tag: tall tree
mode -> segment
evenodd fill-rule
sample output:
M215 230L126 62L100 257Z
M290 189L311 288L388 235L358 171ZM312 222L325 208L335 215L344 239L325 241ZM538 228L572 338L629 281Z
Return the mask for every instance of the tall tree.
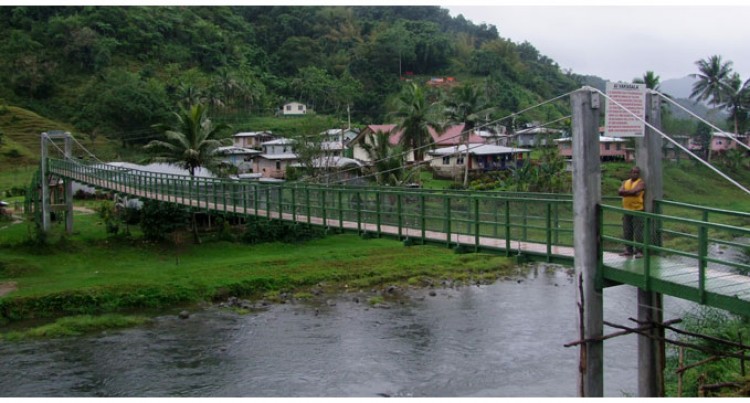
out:
M464 173L463 186L468 187L469 169L469 138L471 134L489 114L493 112L494 108L489 106L486 100L475 86L467 85L455 88L445 100L445 112L448 122L454 124L464 124L461 134L461 139L466 148L464 162Z
M633 83L640 84L646 84L647 89L652 89L656 91L660 91L660 77L656 75L653 71L647 71L641 78L637 78L633 79Z
M192 178L195 174L196 169L203 167L210 169L217 167L221 160L216 151L218 147L229 144L232 140L223 136L229 126L225 124L214 125L208 117L208 108L202 104L196 104L187 109L183 109L178 113L174 114L178 123L174 126L159 124L153 126L164 133L165 140L153 140L143 147L154 155L149 159L154 162L163 162L178 165L187 170Z
M231 140L223 136L225 130L229 128L225 123L214 126L208 116L208 108L201 103L192 105L189 109L181 109L180 113L175 113L177 124L173 126L162 124L153 126L164 133L166 140L152 140L144 148L153 154L149 161L158 162L163 162L177 165L187 170L192 178L198 168L203 167L216 170L221 162L220 157L216 152L218 147L228 144ZM192 219L193 234L196 243L200 243L197 227L197 221L194 213Z
M425 148L431 146L432 140L429 131L429 127L441 133L443 129L436 103L429 103L424 89L415 83L409 83L402 91L394 101L391 116L396 122L396 131L403 131L400 142L405 149L414 151L415 161L423 161Z
M748 107L750 107L750 80L743 82L737 72L731 74L724 83L721 102L719 106L729 111L729 119L733 121L734 125L734 134L740 134L740 125L746 122L748 115Z
M710 104L717 105L722 102L723 89L725 82L730 76L732 69L732 61L723 62L722 57L717 54L706 59L702 59L695 62L699 69L699 73L689 75L697 80L693 86L690 98L694 98L698 101L708 101Z
M410 175L405 175L404 164L404 155L401 146L394 147L389 144L389 138L391 133L387 133L380 131L366 135L366 139L362 142L362 146L367 153L369 157L373 162L373 168L376 181L379 185L386 185L397 186L403 183Z

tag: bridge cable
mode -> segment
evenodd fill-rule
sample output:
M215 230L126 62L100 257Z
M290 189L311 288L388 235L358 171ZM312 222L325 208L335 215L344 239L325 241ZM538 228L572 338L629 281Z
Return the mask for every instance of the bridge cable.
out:
M602 95L610 101L621 108L626 112L634 117L659 134L677 147L684 151L689 155L695 158L700 162L740 189L749 194L750 194L750 191L742 185L713 166L697 156L688 149L649 123L644 119L635 114L600 90L590 87L588 87Z
M706 124L717 131L722 133L728 136L729 138L750 151L750 146L737 139L733 133L730 133L720 129L714 125L686 108L675 101L669 97L657 91L653 90L652 89L652 93L656 94L691 115L700 121Z

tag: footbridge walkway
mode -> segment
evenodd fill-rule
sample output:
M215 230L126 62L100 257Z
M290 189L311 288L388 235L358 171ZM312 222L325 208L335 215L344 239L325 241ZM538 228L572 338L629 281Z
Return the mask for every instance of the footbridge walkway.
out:
M314 185L297 183L267 184L226 179L202 178L126 169L103 164L84 164L70 160L48 159L49 174L133 197L178 204L197 211L220 214L281 220L355 232L409 239L416 243L433 243L479 251L490 251L523 258L572 265L576 252L573 247L573 203L571 195L500 192L483 192ZM603 286L625 284L719 308L738 314L750 315L750 265L747 261L750 236L750 213L722 210L661 200L657 201L657 213L632 212L615 207L619 198L605 199L598 212L600 230L598 282ZM645 223L643 244L630 244L643 249L644 258L623 257L618 254L628 242L622 239L620 219L627 214L640 216ZM28 206L33 211L39 211L38 204Z

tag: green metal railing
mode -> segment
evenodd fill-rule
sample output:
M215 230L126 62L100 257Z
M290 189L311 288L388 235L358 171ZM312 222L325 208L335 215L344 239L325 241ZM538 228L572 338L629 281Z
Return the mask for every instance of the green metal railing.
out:
M699 217L699 219L626 210L618 207L602 206L601 210L602 216L610 215L638 217L643 223L641 242L624 240L622 234L602 228L602 237L603 251L620 251L626 244L643 251L643 259L638 259L638 265L630 264L631 274L636 275L626 282L646 290L652 290L656 280L665 280L663 287L673 287L669 294L702 303L706 303L707 294L714 291L727 293L732 284L727 281L733 275L750 273L750 265L739 259L730 259L719 257L731 247L743 253L749 248L750 228L709 221L709 217L719 221L747 222L750 217L748 213L708 208L672 202L661 201L657 204L661 210L689 209L693 211L692 217ZM715 277L724 282L716 281L716 288L707 282L707 274L710 267ZM750 293L750 285L738 281L735 287L739 292ZM607 266L613 266L603 258L603 268L607 278ZM610 270L609 274L621 280L620 275ZM680 285L691 284L690 291Z
M138 197L153 198L198 209L227 214L255 215L311 223L317 219L320 225L338 229L373 232L380 236L394 235L401 239L408 237L427 242L441 242L447 245L455 245L459 236L476 250L489 248L483 242L484 238L504 239L505 243L499 248L508 251L518 251L520 242L540 244L546 246L545 255L552 256L552 246L572 246L573 238L572 203L569 195L563 195L495 192L445 191L380 187L359 187L295 183L267 184L226 179L193 177L120 168L103 165L84 165L77 162L49 159L49 166L51 172L114 191Z

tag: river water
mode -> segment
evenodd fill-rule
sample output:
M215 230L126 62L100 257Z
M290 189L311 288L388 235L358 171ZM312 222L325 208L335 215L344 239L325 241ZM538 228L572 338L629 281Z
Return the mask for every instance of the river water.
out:
M198 396L202 397L309 396L373 397L379 396L450 397L466 396L529 397L576 397L577 389L578 348L563 348L564 344L578 339L577 285L574 276L564 268L539 265L514 278L489 285L410 290L405 297L387 301L388 308L371 306L365 302L369 294L344 293L316 302L271 305L267 310L243 315L215 307L197 310L184 321L171 312L142 327L70 339L0 343L0 395L17 397L78 396ZM636 336L629 335L605 341L605 397L637 396ZM629 326L628 317L636 317L636 288L621 286L605 289L605 320ZM665 298L665 319L676 318L690 306L686 302ZM617 330L605 328L605 334Z

